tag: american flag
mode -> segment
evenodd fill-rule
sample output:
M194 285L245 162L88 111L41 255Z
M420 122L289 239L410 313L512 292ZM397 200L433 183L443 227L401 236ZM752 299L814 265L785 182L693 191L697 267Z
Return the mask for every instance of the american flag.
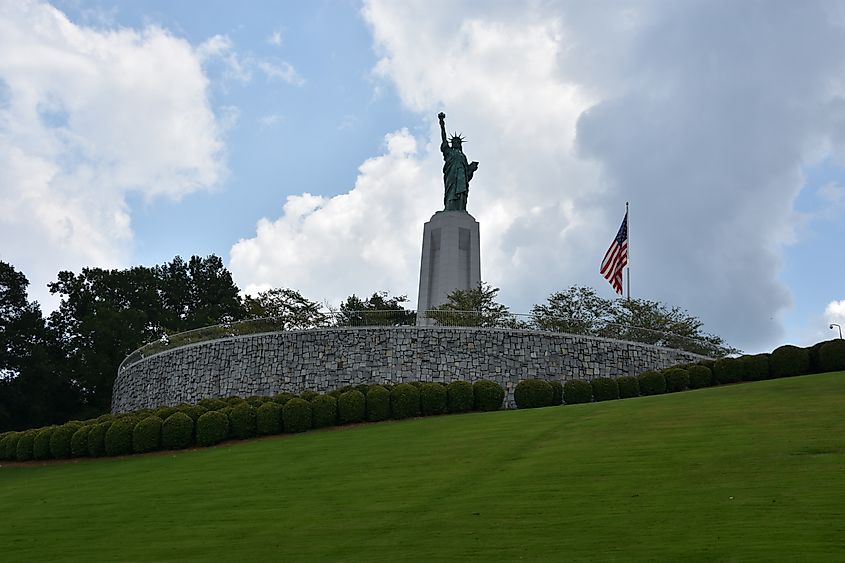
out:
M627 212L616 236L606 253L602 261L600 272L611 284L619 295L623 294L622 283L622 272L628 261L628 217Z

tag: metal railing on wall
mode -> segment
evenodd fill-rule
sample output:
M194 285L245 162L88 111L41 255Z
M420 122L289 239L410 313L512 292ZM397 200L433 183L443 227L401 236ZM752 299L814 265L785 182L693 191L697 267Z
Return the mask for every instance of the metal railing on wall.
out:
M569 319L539 318L529 314L518 314L492 315L475 311L453 311L431 310L420 314L411 310L370 311L364 311L319 313L306 319L283 317L268 317L223 323L163 336L136 349L126 357L118 368L118 372L150 356L187 345L241 336L268 333L334 328L379 327L419 327L426 328L449 327L490 328L552 332L567 334L598 337L641 343L691 352L704 355L714 355L714 346L711 341L640 327L609 323L590 326L577 325Z

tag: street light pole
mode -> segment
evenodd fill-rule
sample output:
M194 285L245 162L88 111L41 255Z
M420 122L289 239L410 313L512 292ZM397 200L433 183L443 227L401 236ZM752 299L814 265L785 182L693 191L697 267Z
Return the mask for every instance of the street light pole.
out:
M841 339L843 338L842 334L842 330L840 325L835 323L831 323L829 327L832 330L834 326L838 328L839 332L839 338Z

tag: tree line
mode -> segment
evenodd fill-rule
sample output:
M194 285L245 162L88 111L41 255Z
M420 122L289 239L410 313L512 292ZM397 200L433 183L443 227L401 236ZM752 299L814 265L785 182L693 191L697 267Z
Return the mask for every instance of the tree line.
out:
M220 258L213 255L185 260L178 256L163 265L122 269L83 268L80 274L62 270L48 288L61 298L59 308L44 317L38 303L27 301L28 278L8 263L0 261L0 431L43 426L73 419L87 419L109 411L116 370L125 357L139 346L172 334L216 324L273 317L276 329L291 330L325 326L357 326L371 324L414 325L416 314L405 307L408 298L379 291L364 299L352 294L337 309L312 301L290 288L276 288L243 297ZM733 352L719 337L702 332L701 321L682 310L651 301L604 300L591 289L577 286L551 295L545 304L535 306L529 319L519 319L495 299L499 290L483 283L476 289L452 292L447 303L429 314L441 323L469 326L528 328L632 339L720 356ZM676 334L677 342L659 336L664 333ZM631 326L641 327L638 334Z

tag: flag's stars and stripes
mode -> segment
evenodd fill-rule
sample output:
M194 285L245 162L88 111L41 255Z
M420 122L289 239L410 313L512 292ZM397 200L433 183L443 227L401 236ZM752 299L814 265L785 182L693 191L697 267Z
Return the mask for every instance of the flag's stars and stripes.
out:
M619 295L623 294L622 283L622 272L628 261L628 216L626 211L626 215L614 240L607 251L602 261L600 272L611 284Z

